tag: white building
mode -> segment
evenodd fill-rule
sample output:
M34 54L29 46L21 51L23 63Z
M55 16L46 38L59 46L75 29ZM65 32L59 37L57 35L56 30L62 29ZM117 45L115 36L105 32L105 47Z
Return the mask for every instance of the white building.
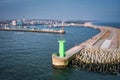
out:
M15 26L16 26L17 22L14 20L13 22L12 20L12 25Z

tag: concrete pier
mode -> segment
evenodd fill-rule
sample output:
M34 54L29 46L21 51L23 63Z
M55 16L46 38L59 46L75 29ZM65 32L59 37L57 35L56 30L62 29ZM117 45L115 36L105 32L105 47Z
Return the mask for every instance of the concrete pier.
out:
M60 34L64 34L66 32L63 30L25 30L13 29L8 29L0 28L0 31L13 31L26 32L32 32L45 33L51 33Z
M82 49L87 48L91 48L89 47L96 48L103 48L108 50L110 49L114 49L118 48L118 33L120 30L118 32L118 29L110 27L101 26L97 26L93 25L90 23L86 23L86 24L82 26L87 27L94 28L100 30L100 33L88 40L78 45L73 47L73 48L70 49L65 52L66 54L66 56L64 57L60 57L55 54L52 55L52 62L53 66L57 67L55 68L60 68L67 67L69 63L75 55L79 53ZM110 41L109 43L104 42L107 40L111 40ZM104 43L105 44L108 46L104 48ZM77 26L79 26L78 23ZM103 47L101 47L102 45Z

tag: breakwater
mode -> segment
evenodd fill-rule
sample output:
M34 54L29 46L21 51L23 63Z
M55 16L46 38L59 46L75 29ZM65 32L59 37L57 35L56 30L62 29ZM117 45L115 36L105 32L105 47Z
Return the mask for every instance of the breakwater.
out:
M82 26L87 27L94 28L100 30L100 33L86 41L81 44L77 45L70 49L65 52L66 54L66 56L64 57L60 57L54 54L52 56L52 64L57 67L63 67L63 66L65 67L69 65L75 67L73 66L78 66L85 69L93 71L102 72L114 73L118 73L120 72L119 68L120 70L120 58L117 56L120 56L120 50L119 46L120 42L119 37L120 39L119 30L120 29L112 28L113 27L98 26L92 25L91 23L87 23ZM78 27L78 24L77 25Z
M89 48L85 48L83 49L78 53L74 56L70 62L69 66L74 67L78 67L88 70L92 71L99 72L107 73L116 74L120 73L120 49L109 50L99 49Z
M12 31L25 32L32 32L45 33L53 33L60 34L64 34L66 32L63 30L26 30L14 29L8 29L0 28L0 31Z

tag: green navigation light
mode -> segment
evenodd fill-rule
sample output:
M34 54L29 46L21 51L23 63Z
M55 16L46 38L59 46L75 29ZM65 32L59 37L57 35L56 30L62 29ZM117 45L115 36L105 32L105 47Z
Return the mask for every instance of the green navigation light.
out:
M63 40L59 40L58 43L59 41L59 56L61 57L65 57L66 56L65 53L65 44L63 44L67 41Z

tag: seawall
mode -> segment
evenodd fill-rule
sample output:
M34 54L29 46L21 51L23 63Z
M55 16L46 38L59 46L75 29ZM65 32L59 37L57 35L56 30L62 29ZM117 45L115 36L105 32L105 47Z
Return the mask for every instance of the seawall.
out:
M119 33L120 30L115 28L110 27L100 26L93 25L90 23L86 23L82 26L87 27L98 29L100 30L100 33L96 35L90 39L76 46L75 46L72 48L66 51L66 56L64 57L60 57L54 54L53 56L52 54L52 62L53 66L61 68L63 68L63 66L66 67L70 64L69 63L74 59L72 58L76 58L75 57L78 53L82 54L80 53L83 49L87 48L100 49L106 50L105 51L118 49L119 51L120 47L119 49L120 40L118 39ZM74 23L74 26L79 26L78 24L76 25Z
M32 32L45 33L51 33L60 34L64 34L66 32L63 30L25 30L13 29L8 29L0 28L0 31L12 31L25 32Z

